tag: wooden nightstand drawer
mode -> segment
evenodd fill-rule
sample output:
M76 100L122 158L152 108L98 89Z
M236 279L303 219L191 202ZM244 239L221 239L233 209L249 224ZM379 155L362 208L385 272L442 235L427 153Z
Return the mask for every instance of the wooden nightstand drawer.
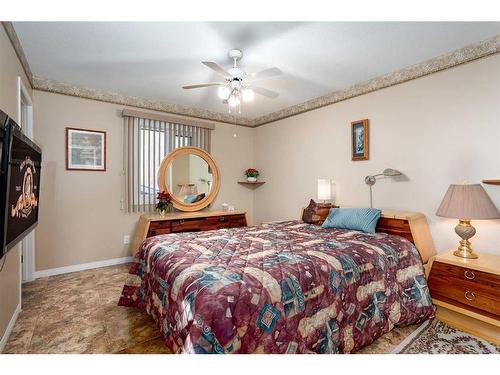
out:
M497 316L500 320L500 301L493 299L479 290L472 288L465 288L458 286L450 286L447 288L434 289L434 292L430 291L433 297L458 306L465 305L485 312ZM459 305L452 302L455 301L459 303Z
M445 287L452 285L463 285L464 287L473 288L487 294L491 297L500 300L500 276L475 270L473 269L442 263L437 261L433 264L432 273L432 278L434 279L438 278L440 282L437 284Z
M453 255L453 250L431 258L428 265L428 284L433 302L437 307L436 318L456 328L483 338L500 346L500 256L487 253L479 253L479 259L465 259Z
M432 297L462 307L469 307L480 310L492 315L500 317L500 276L450 264L434 261L428 282Z

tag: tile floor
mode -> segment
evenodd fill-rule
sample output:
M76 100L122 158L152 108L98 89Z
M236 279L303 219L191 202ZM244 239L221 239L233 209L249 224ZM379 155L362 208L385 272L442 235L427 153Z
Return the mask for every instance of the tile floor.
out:
M3 353L169 353L160 338L154 322L144 311L116 305L122 289L128 278L128 265L120 265L43 278L23 285L23 308ZM392 349L418 327L411 326L396 329L383 336L371 345L361 350L360 353L390 353Z

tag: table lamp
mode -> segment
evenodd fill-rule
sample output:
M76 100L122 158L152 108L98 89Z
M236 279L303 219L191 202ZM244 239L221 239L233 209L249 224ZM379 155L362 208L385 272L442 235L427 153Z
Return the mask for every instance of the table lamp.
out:
M459 219L459 224L454 228L457 235L462 238L456 251L454 251L454 255L460 257L474 259L479 257L473 251L469 239L473 237L476 232L475 228L471 225L471 219L496 219L500 218L500 213L484 189L480 184L463 184L459 185L451 184L448 189L436 213L437 216Z
M318 179L317 187L318 189L317 193L318 199L319 200L324 202L328 201L332 199L331 184L331 180L329 179Z

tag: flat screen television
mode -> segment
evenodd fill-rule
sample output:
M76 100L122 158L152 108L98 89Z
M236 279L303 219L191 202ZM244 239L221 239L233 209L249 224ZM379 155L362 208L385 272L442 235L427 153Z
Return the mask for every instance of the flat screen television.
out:
M23 134L20 127L4 113L0 111L0 123L2 124L0 174L0 257L4 256L10 249L18 243L36 226L38 219L41 161L42 155L41 150L37 145Z

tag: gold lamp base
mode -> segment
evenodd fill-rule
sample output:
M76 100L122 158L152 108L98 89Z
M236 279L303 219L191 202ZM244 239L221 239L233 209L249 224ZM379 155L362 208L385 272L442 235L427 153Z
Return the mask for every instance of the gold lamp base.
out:
M478 258L478 254L474 253L469 239L475 235L476 231L474 227L470 224L470 219L459 219L459 224L455 227L455 231L462 239L459 246L455 252L453 253L455 256L469 259L474 259Z

